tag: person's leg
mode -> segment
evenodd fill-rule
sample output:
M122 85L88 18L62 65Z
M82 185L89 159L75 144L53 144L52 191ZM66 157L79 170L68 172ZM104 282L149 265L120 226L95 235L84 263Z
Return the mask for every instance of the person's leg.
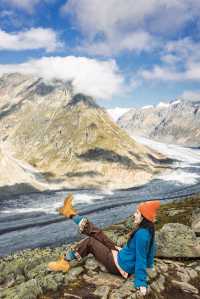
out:
M77 246L75 250L75 254L82 258L86 256L90 253L92 253L97 260L106 267L106 268L110 273L114 274L121 275L116 266L114 260L111 250L99 241L96 239L92 237L88 237L81 241Z
M85 217L79 216L80 215L76 215L72 217L72 220L79 226L80 232L99 241L103 244L110 249L112 249L116 250L116 244L109 238L106 235L101 229L97 227Z
M86 218L78 215L76 210L74 208L72 203L73 199L73 194L69 193L67 197L65 198L63 207L62 207L58 209L59 213L67 218L71 218L75 223L79 225L80 231L82 233L92 237L98 240L104 244L107 247L111 249L116 249L115 246L114 242L107 237L102 231L102 230L98 228L93 224Z
M112 250L112 249L116 250L116 248L114 242L107 237L102 230L97 227L85 217L78 215L74 215L76 216L72 216L71 218L79 227L80 232L100 242L109 249ZM79 252L78 254L76 249L69 249L64 256L65 260L70 261L76 259L80 259ZM83 242L81 242L81 247L88 243L87 242L87 241L85 243L83 239ZM86 240L89 240L87 239L89 238L85 239Z
M68 194L68 195L64 201L64 203L63 207L59 208L59 213L67 218L69 218L73 220L79 227L81 233L85 234L88 236L93 238L106 247L111 250L111 249L115 249L116 251L116 247L113 241L108 238L103 232L102 230L98 228L85 217L78 215L72 204L73 198L73 194ZM76 258L78 258L77 253L78 251L74 250L70 250L65 254L64 258L66 261L70 261ZM81 246L85 244L84 242Z

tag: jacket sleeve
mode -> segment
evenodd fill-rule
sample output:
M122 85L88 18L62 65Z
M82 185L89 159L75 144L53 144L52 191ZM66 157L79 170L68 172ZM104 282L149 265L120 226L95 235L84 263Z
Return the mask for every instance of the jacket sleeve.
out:
M154 257L156 253L157 249L157 244L156 246L155 240L150 250L149 256L147 260L147 267L149 268L153 268L154 266Z
M148 242L148 239L145 233L141 230L142 231L138 231L135 236L136 238L136 255L135 268L135 272L134 283L136 288L140 287L141 286L147 287L147 270L146 272L147 265Z

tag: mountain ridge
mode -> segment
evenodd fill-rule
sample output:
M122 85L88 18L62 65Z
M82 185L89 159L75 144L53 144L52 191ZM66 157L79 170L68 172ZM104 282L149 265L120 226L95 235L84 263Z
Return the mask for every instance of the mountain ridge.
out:
M200 101L184 100L177 99L177 100L166 103L161 102L157 105L144 108L134 108L124 114L119 118L117 122L120 127L126 130L129 134L134 135L138 135L160 141L168 143L172 143L187 146L191 146L198 147L200 144Z
M0 100L0 106L7 104L7 109L16 104L17 108L8 113L0 120L1 134L1 144L15 161L21 161L32 167L40 176L40 184L43 191L47 186L51 188L90 187L125 188L144 183L150 180L154 174L166 167L163 162L166 157L136 142L123 130L111 120L105 109L96 104L92 97L82 94L73 94L73 89L70 82L47 82L35 77L14 74L5 76L3 83L1 77ZM22 168L18 171L18 177L23 176Z

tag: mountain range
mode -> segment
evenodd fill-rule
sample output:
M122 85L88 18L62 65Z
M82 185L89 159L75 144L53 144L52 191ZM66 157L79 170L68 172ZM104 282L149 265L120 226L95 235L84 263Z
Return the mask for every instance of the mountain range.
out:
M154 174L159 172L165 167L166 158L160 154L136 142L122 129L112 121L106 110L97 105L92 97L82 94L75 94L71 83L55 79L50 81L35 76L13 73L3 75L0 79L0 163L1 169L0 182L1 190L9 189L14 192L26 190L41 190L67 188L126 188L142 184L150 180Z
M119 126L127 131L131 136L137 135L160 141L167 143L172 143L187 146L196 147L200 147L200 101L184 100L177 100L166 103L162 102L155 106L151 105L140 108L133 108L131 109L120 117L117 122Z

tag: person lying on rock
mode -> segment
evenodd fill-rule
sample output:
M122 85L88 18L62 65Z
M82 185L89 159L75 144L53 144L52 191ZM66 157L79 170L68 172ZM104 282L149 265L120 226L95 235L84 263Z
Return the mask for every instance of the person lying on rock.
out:
M91 253L92 253L97 260L105 266L108 272L127 278L133 274L134 276L134 285L135 287L141 295L146 295L147 291L147 268L153 268L155 251L155 231L154 224L157 211L160 206L160 201L158 200L144 202L139 204L134 215L134 224L136 225L136 229L131 234L126 244L121 248L117 246L112 240L108 238L102 230L98 228L86 218L78 215L72 205L73 195L69 194L65 200L63 207L58 209L59 213L64 216L71 219L79 226L80 232L90 237L86 238L80 242L74 249L69 251L58 261L49 263L47 268L51 271L61 271L66 272L69 270L70 266L69 262L75 259L81 260L84 257Z

